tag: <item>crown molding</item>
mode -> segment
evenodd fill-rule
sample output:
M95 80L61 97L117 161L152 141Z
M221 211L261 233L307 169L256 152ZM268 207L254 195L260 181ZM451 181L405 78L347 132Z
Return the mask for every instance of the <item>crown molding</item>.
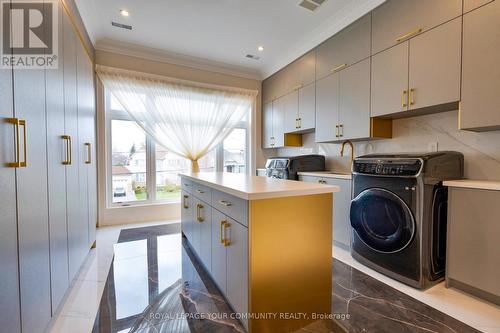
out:
M385 2L387 0L357 0L351 2L334 15L329 18L326 22L303 37L287 50L283 52L284 56L280 58L272 64L262 69L262 77L266 78L270 76L319 45L346 27Z
M218 73L228 75L249 79L258 80L262 80L262 76L260 72L247 68L201 58L166 51L154 48L137 45L113 40L105 39L96 42L95 47L96 51L101 51L114 53L165 63Z

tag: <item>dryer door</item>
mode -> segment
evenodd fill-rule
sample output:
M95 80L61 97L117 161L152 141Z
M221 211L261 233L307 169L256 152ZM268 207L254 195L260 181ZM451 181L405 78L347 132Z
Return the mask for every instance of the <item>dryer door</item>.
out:
M351 225L358 236L366 245L376 251L386 253L392 253L400 251L406 247L412 240L416 229L415 221L412 212L405 202L394 193L381 188L370 188L360 193L356 198L352 200L350 214Z

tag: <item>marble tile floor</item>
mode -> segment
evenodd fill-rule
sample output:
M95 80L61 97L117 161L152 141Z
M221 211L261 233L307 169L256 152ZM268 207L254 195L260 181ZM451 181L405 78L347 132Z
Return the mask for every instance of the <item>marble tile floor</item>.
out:
M231 318L231 309L204 269L195 257L185 239L180 236L179 224L122 230L118 243L115 247L115 257L107 280L93 332L98 333L135 332L244 332L242 325L236 320ZM476 332L478 331L453 318L392 288L338 260L334 259L332 264L333 272L332 314L339 317L334 320L319 320L299 330L299 332L429 332Z
M391 309L390 313L379 313L380 318L389 317L395 313L402 314L419 323L415 326L403 324L408 318L399 323L395 331L420 332L474 332L471 328L449 318L444 312L484 332L500 332L500 308L456 291L444 288L443 283L424 292L403 285L376 272L356 262L347 251L334 247L335 260L333 268L337 277L351 276L340 284L336 284L333 297L342 300L334 303L338 304L331 312L342 314L364 313L368 312L364 307L387 302L386 309ZM145 272L144 252L131 251L125 247L113 246L117 241L120 230L151 225L166 224L164 222L144 224L99 228L97 233L98 247L91 252L75 283L48 332L91 332L94 325L102 294L106 286L106 278L110 269L113 275L120 274L121 268L129 266L140 267ZM175 241L162 241L163 245L159 249L161 253L169 253L168 257L176 258L166 271L172 271L171 278L166 278L164 264L160 262L158 277L158 298L164 300L157 305L163 310L174 295L181 295L182 300L182 313L195 313L199 311L182 290L193 291L192 285L187 287L175 280L174 276L186 274L173 266L182 267L182 255L187 255L180 245L180 237L178 233ZM302 329L301 332L334 332L348 330L352 332L362 331L353 326L363 320L350 320L328 321L318 321ZM371 294L362 289L365 278L361 278L354 284L352 276L363 277L359 270L402 292L394 290L387 294ZM227 313L228 309L220 299L208 297L206 293L197 292L194 299L202 305L202 311ZM407 298L413 301L411 296L426 304L416 302L424 309L430 308L429 304L443 312L431 321L424 315L405 310ZM171 332L170 327L157 321L156 325L138 324L132 332ZM159 309L147 308L148 299L137 297L136 309L128 307L118 309L123 317L135 311L141 306L143 311L157 311ZM191 319L184 315L181 327L194 331L206 332ZM233 322L233 326L225 324L210 331L225 332L231 327L238 332L238 323ZM197 290L207 289L207 278L198 280L194 285ZM135 291L141 295L146 295L144 280L138 279L144 291L137 287ZM365 326L366 332L385 332L388 330ZM130 326L120 330L116 328L109 332L130 332ZM113 252L118 263L112 266ZM380 288L378 289L387 290L387 286ZM346 303L350 312L346 312ZM394 325L399 322L392 320ZM137 239L136 245L141 242Z

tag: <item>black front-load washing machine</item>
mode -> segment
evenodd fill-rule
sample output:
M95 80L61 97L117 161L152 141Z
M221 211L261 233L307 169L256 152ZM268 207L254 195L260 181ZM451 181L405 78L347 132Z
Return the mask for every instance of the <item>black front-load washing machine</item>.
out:
M464 161L463 154L456 152L437 152L423 154L367 155L356 158L353 163L353 196L350 212L350 220L353 230L351 252L353 257L360 262L384 274L416 288L426 288L441 280L444 276L445 262L448 189L441 184L445 180L463 178Z

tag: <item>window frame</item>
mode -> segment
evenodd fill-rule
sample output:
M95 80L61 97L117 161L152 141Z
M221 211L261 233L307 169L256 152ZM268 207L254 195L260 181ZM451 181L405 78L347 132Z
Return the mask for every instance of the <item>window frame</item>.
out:
M137 206L143 206L161 204L176 204L180 203L181 199L175 200L156 200L156 144L152 138L145 132L146 142L146 177L147 199L143 200L120 202L113 202L112 167L112 120L135 121L123 110L111 109L111 99L110 92L104 88L105 124L105 129L106 133L105 137L106 165L106 199L107 207L114 208ZM245 129L246 136L245 141L246 146L245 155L245 174L250 174L251 166L250 167L251 157L251 121L254 107L246 117L246 119L239 122L234 128ZM224 140L214 148L215 152L215 168L216 172L224 172Z

